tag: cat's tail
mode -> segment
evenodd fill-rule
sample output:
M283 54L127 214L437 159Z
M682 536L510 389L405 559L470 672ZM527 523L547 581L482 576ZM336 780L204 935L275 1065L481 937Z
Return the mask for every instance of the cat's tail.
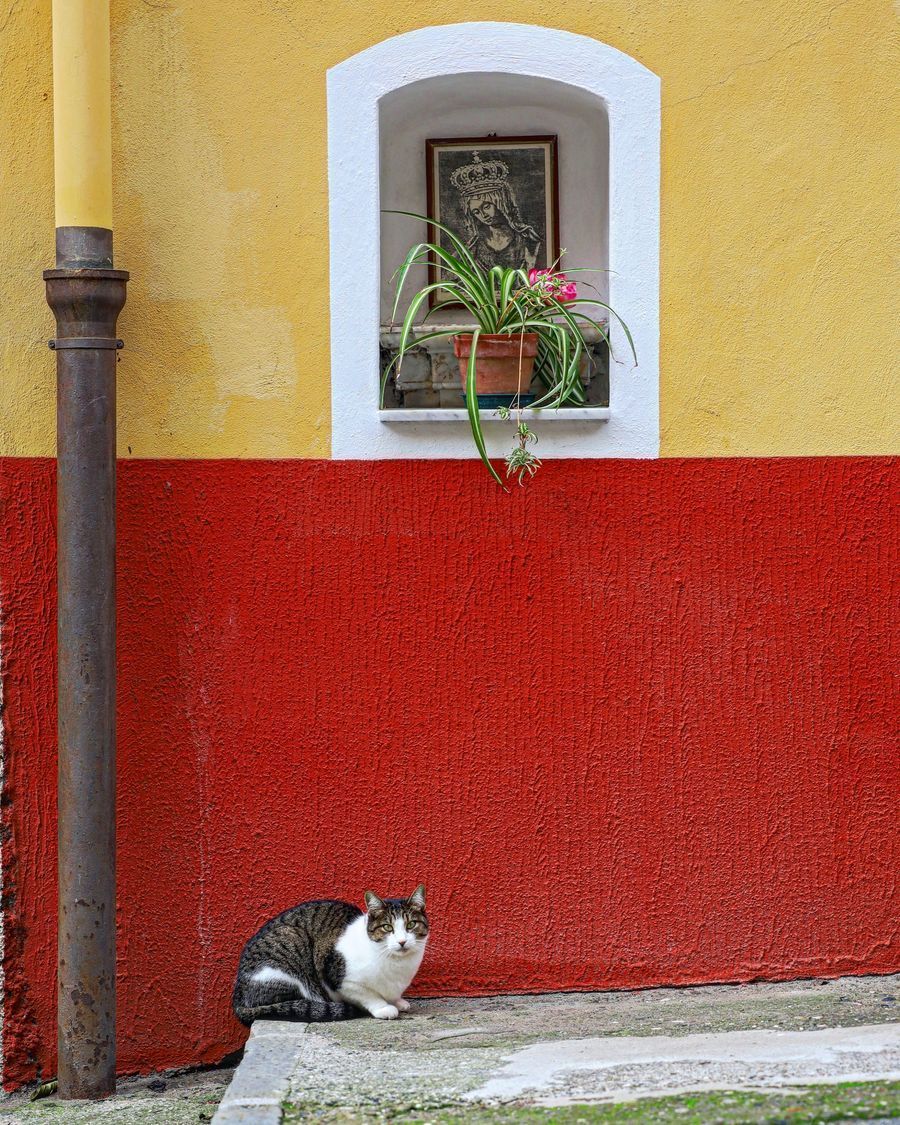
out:
M234 1011L239 1021L247 1027L257 1020L279 1020L303 1022L331 1022L359 1018L366 1014L363 1010L343 1001L297 999L260 1005L253 1007L235 1004Z

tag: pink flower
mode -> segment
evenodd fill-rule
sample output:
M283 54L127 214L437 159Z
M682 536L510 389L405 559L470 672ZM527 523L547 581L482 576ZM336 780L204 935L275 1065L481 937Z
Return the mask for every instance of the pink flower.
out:
M528 274L529 285L543 297L551 298L561 303L569 303L577 299L577 288L576 283L568 278L566 274L548 269L529 269Z

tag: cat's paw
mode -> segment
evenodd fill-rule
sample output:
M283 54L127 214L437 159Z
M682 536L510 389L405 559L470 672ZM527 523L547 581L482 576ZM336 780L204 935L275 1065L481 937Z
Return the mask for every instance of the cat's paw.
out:
M398 1008L391 1004L387 1004L371 1012L372 1016L377 1019L384 1019L388 1020L397 1018L399 1014Z
M397 1008L400 1012L405 1012L409 1010L411 1006L409 1001L401 997L394 1001L394 1003Z

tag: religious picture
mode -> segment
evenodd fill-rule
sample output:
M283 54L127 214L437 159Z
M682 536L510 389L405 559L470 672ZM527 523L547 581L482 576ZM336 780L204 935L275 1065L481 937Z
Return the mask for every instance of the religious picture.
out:
M508 137L434 139L426 141L428 205L428 217L454 230L463 239L476 261L485 269L498 265L526 270L552 266L559 255L557 147L556 136ZM451 249L447 235L432 227L430 240ZM438 290L432 294L432 306L444 298ZM432 265L431 280L439 280L438 272Z

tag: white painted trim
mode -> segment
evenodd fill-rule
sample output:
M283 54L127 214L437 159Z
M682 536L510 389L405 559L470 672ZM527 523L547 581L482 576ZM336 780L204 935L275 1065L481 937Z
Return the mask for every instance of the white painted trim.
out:
M530 76L569 84L596 96L605 104L610 130L609 210L610 304L626 318L635 340L640 367L632 371L625 336L615 323L612 332L613 348L621 363L611 363L609 423L592 428L555 426L541 438L541 457L657 457L659 453L659 268L660 78L620 51L587 37L539 26L482 22L431 27L388 39L331 68L327 73L331 284L332 456L337 459L462 458L478 456L464 427L427 425L396 427L382 424L378 407L380 303L379 99L411 83L445 75L493 72ZM508 434L486 435L491 456L507 452Z

